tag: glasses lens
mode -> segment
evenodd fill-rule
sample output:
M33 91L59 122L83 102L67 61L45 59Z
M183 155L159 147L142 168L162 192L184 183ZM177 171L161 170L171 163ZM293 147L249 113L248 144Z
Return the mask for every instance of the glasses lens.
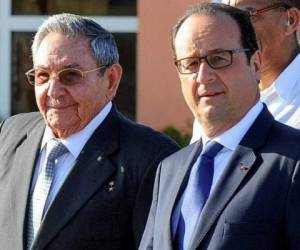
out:
M59 72L59 78L61 82L65 85L72 85L77 84L82 82L82 80L83 76L80 70L74 69L66 69Z
M187 59L183 59L177 62L178 68L180 73L184 74L188 74L195 73L199 71L199 62L200 62L199 58L185 58Z
M232 61L232 56L230 51L220 51L222 52L218 52L210 54L206 57L207 59L208 64L213 68L216 69L225 67L231 65Z
M41 85L47 83L49 80L50 76L48 72L42 69L37 69L33 71L31 71L33 72L29 74L32 75L34 84L39 85Z

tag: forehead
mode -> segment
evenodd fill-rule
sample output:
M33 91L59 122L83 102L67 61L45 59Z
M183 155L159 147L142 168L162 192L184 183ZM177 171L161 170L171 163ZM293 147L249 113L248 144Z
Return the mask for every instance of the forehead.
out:
M235 20L228 15L223 13L217 13L213 15L203 14L196 14L191 16L186 19L179 29L176 36L174 43L177 56L179 58L194 56L195 54L204 55L210 51L216 50L227 49L232 49L241 47L240 37L240 33L238 25Z
M52 67L56 67L70 65L80 65L89 64L95 61L93 57L91 52L89 40L83 36L69 37L65 35L60 33L56 33L52 32L47 35L42 41L39 47L35 58L35 62L36 66Z

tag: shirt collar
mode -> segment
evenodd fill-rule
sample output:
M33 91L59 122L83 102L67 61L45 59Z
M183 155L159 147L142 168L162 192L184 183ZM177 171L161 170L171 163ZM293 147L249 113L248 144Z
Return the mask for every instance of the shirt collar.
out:
M112 107L112 103L110 101L88 124L81 130L73 134L66 138L60 140L69 151L76 159L77 157L88 140L97 128L103 121L106 118ZM40 150L42 151L49 140L55 138L51 130L47 125L46 127L44 133Z
M295 90L300 88L300 76L299 72L300 62L300 55L299 53L287 67L286 67L269 87L261 92L262 97L263 96L268 95L268 94L274 87L278 94L281 98L288 101L292 100L296 92Z
M263 109L263 105L261 102L257 102L247 113L239 122L232 127L221 134L213 138L209 138L202 133L203 146L204 145L210 140L213 140L221 144L226 148L230 149L231 151L235 150L238 145L243 138L246 133L254 122L262 110Z

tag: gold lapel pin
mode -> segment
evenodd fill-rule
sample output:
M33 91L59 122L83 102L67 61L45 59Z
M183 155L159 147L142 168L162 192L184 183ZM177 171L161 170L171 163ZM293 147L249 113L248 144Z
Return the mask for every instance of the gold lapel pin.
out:
M242 171L246 171L250 168L246 166L242 163L240 163L240 170Z
M111 192L112 192L114 188L114 183L115 185L114 181L110 181L108 184L108 191Z

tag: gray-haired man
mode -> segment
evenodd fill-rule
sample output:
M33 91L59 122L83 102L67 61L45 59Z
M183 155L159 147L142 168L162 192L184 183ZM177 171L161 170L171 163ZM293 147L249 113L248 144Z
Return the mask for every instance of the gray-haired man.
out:
M123 70L118 62L118 51L112 34L107 31L90 19L70 14L59 14L51 17L42 24L34 38L32 49L34 68L26 73L28 80L34 87L37 104L40 112L18 115L3 122L0 127L0 179L0 223L1 227L0 240L0 248L5 250L38 249L81 249L134 249L139 242L151 201L154 174L159 161L177 149L174 143L157 132L129 121L118 112L112 102L118 88Z

